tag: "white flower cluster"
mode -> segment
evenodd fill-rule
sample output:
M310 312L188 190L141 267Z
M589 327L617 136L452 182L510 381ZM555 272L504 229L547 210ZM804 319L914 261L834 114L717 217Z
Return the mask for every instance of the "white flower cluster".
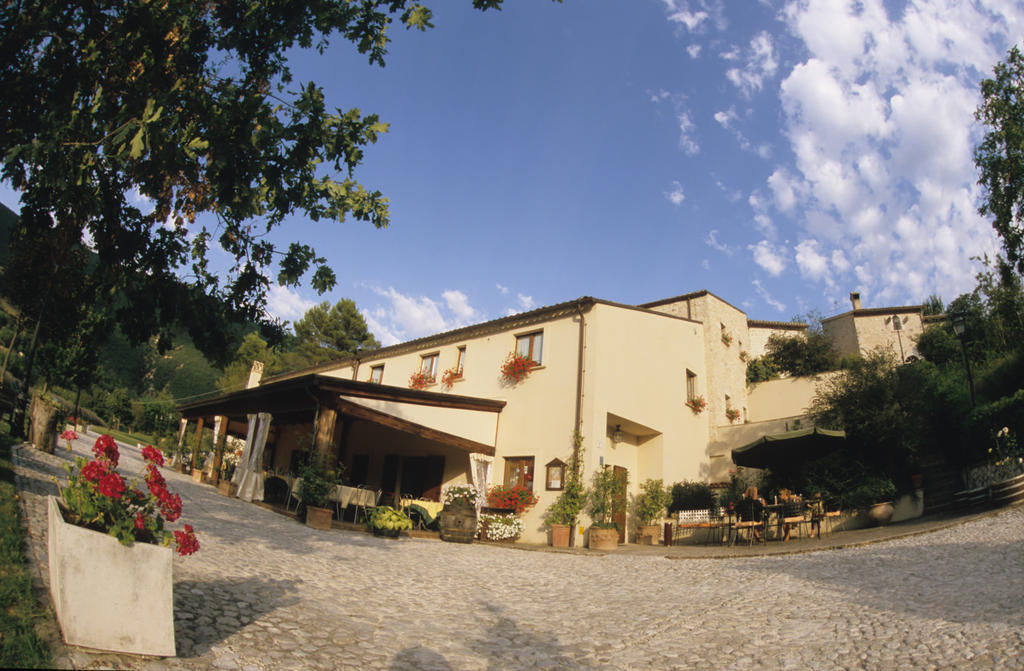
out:
M469 483L445 485L442 489L442 499L443 503L448 504L460 502L465 502L471 505L475 505L479 494L474 485Z
M483 514L478 517L478 530L482 528L485 521L487 524L487 540L502 540L519 538L525 530L525 526L523 522L519 517L508 515L495 515Z

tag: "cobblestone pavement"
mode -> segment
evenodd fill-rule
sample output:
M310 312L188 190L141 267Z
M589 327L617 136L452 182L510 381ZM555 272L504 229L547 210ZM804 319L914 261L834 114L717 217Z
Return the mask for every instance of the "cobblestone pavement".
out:
M786 555L671 561L661 554L625 551L607 554L532 552L483 544L462 545L415 538L383 539L348 530L315 531L272 511L220 495L214 488L167 470L168 486L184 498L183 520L194 525L203 548L194 556L174 559L177 658L160 659L97 653L62 645L55 630L56 664L66 668L204 669L548 669L1024 669L1024 506L933 531L852 548ZM70 457L61 447L55 456L17 447L16 464L40 585L46 585L45 494L57 492L52 477ZM122 474L134 474L142 466L135 449L122 449ZM85 455L95 435L75 443L75 451Z

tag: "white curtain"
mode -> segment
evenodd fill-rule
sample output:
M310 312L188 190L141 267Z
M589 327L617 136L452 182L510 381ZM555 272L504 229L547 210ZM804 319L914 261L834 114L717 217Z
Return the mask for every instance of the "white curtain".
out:
M247 470L248 461L252 450L252 446L256 431L256 424L257 414L247 414L248 422L247 435L242 457L238 463L232 479L233 484L240 484L243 476Z
M179 436L178 445L180 448L183 444L184 437L187 429L188 420L184 418L180 420Z
M264 478L262 472L263 453L272 418L269 413L259 413L257 417L255 434L253 436L253 422L250 421L249 435L252 435L252 446L247 459L243 458L246 469L238 488L238 498L246 501L263 500L263 493ZM247 437L247 446L249 441Z
M490 456L480 453L469 453L471 465L470 474L474 485L481 495L477 500L477 514L485 501L487 489L489 485L493 462L494 458Z

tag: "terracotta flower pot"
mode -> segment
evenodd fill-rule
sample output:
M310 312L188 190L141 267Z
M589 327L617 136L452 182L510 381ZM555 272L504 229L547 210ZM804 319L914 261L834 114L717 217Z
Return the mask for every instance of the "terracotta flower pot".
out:
M571 529L571 525L555 524L551 524L551 532L552 546L555 547L568 548L569 544Z
M197 483L202 483L204 480L204 475L202 470L198 468L194 468L191 474L193 481Z

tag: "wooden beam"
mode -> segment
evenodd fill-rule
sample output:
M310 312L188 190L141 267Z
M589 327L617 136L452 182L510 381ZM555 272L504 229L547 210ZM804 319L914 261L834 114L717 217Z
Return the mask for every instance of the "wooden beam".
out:
M204 424L204 418L198 418L193 440L191 462L190 466L194 470L196 467L196 459L201 441Z

